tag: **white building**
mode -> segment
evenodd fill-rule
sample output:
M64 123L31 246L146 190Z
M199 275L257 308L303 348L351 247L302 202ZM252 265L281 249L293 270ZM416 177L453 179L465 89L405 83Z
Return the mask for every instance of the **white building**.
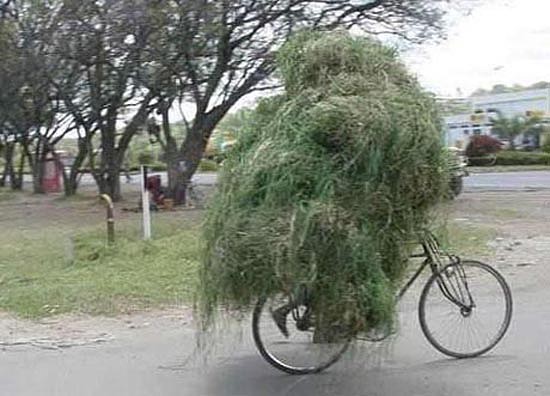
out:
M471 136L485 134L490 135L492 127L491 118L496 116L496 112L499 112L506 117L512 117L518 115L536 115L546 118L550 117L550 89L538 89L509 93L497 94L472 97L468 99L471 109L469 113L454 115L445 117L446 137L446 141L447 145L462 148L466 147Z

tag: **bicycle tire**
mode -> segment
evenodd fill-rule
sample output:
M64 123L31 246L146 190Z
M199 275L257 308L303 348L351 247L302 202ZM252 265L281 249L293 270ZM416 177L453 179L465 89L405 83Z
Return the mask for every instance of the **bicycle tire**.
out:
M267 299L262 297L257 303L253 311L252 326L254 342L262 358L274 367L288 374L295 375L305 375L318 373L328 368L337 362L347 350L351 340L344 341L341 348L338 348L332 356L326 361L318 365L307 366L303 367L296 366L286 363L280 359L268 349L262 339L262 335L260 329L260 324L262 319L262 315Z
M502 339L508 330L511 320L513 309L513 304L511 291L509 286L503 276L495 269L487 264L478 261L470 260L466 260L459 263L453 263L446 266L439 272L432 274L423 289L419 303L419 318L421 329L429 343L440 352L448 356L456 358L469 358L479 356L486 353L495 347ZM497 283L504 299L504 312L502 320L495 335L490 340L487 344L471 351L458 351L444 345L442 341L437 339L427 320L427 299L434 286L441 290L437 283L438 280L441 275L453 270L458 270L461 265L465 273L467 268L476 268L485 271L486 275L492 277ZM469 283L468 290L471 288L472 282ZM464 316L460 310L460 314ZM472 331L472 334L476 333Z

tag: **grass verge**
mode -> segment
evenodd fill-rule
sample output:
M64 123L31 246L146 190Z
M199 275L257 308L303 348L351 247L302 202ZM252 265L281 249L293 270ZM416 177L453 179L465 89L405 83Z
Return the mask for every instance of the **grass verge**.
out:
M86 226L92 219L81 215L77 208L87 208L96 198L87 200L78 198L52 201L63 205L79 221L35 223L35 219L19 229L2 228L0 234L0 310L8 311L22 317L35 318L64 313L73 312L101 315L113 315L147 309L191 303L196 287L198 252L198 225L201 215L197 212L175 212L154 214L153 225L153 241L145 242L140 240L139 214L116 222L117 243L112 246L106 246L104 226ZM467 258L491 257L492 252L487 243L497 235L494 229L474 223L448 220L445 241L450 251ZM13 197L14 193L0 189L0 193ZM501 215L516 215L510 210Z
M489 246L489 242L495 239L497 235L497 231L495 229L477 224L454 222L448 224L443 238L445 247L450 253L455 254L463 258L472 259L480 259L493 256L494 252Z
M112 315L155 307L189 303L195 290L197 254L197 231L192 227L184 229L166 222L157 222L154 232L156 239L146 242L139 240L139 229L131 225L120 223L116 245L106 246L104 232L98 228L89 229L71 237L60 233L48 232L26 235L20 234L10 237L2 235L1 241L4 246L0 252L0 309L12 312L23 317L34 318L69 312Z
M16 197L17 192L14 191L9 188L5 187L0 187L0 202L2 201L6 201L11 200Z

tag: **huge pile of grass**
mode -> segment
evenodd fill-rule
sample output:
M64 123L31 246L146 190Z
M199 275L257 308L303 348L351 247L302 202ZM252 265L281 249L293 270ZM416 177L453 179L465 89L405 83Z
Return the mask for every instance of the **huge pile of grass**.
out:
M200 305L205 323L209 324L218 306L244 311L260 296L294 289L297 285L305 284L314 291L315 309L325 317L346 318L358 332L391 322L394 305L394 291L404 272L408 255L419 230L426 226L431 209L446 192L445 159L442 153L439 118L432 97L423 90L398 59L395 51L369 39L356 37L343 33L308 33L297 36L278 52L279 71L285 85L285 94L260 102L251 121L238 136L238 142L224 164L218 191L212 203L204 230L204 258L201 272Z

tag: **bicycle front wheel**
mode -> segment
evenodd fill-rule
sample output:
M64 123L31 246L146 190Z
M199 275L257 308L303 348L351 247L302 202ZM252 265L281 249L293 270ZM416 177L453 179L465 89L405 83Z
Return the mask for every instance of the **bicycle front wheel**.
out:
M501 274L489 265L476 261L464 261L448 265L430 277L422 292L419 304L419 318L422 331L432 346L445 355L457 358L467 358L482 355L495 347L505 334L510 324L512 313L512 298L510 288Z
M300 375L317 373L329 367L338 361L349 345L350 339L348 332L332 328L321 331L315 328L315 324L319 321L309 312L310 308L307 304L295 302L287 296L282 294L269 298L260 300L254 309L252 325L255 344L262 357L269 363L276 368L290 374Z

